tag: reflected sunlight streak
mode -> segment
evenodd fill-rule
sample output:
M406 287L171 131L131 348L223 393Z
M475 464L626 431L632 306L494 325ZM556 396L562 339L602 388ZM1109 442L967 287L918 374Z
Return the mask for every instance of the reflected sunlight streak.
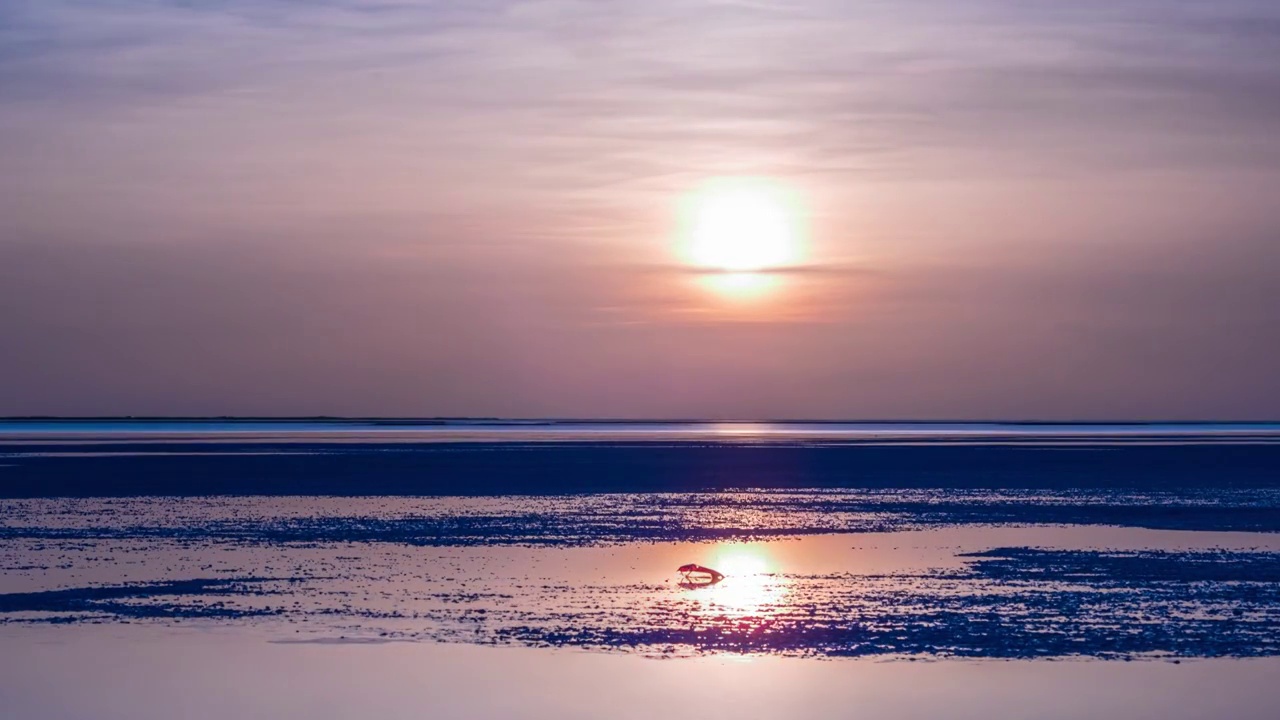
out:
M755 545L730 545L717 548L711 556L709 566L725 574L725 579L719 583L690 591L690 596L698 601L698 606L693 612L705 619L730 618L744 620L766 620L776 614L783 606L789 591L789 581L776 574L776 563L766 548Z
M773 423L751 421L753 422L721 422L708 425L708 430L716 436L730 438L744 437L748 438L776 433L780 431L780 426Z

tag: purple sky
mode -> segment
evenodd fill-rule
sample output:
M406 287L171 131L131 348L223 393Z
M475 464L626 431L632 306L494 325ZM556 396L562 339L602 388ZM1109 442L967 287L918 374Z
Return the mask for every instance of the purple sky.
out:
M0 414L290 414L664 417L1277 419L1280 415L1280 9L1275 0L976 0L812 1L731 0L366 2L362 0L68 1L4 0L0 19ZM808 253L802 267L767 275L768 290L748 299L711 290L714 279L682 265L676 215L682 199L712 178L769 177L800 197Z

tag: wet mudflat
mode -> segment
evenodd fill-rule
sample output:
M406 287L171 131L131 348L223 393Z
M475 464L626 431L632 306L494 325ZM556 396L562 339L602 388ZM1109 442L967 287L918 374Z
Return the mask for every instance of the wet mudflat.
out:
M1077 525L957 522L954 510L918 512L928 497L856 499L827 491L814 493L536 498L260 498L9 500L0 553L0 624L215 623L251 626L270 636L348 637L585 649L667 657L722 653L812 657L1133 658L1254 657L1280 655L1280 534ZM1003 495L971 497L966 515L985 505L1068 506L1064 497ZM675 568L696 561L726 573L725 581L704 588L681 588ZM1076 495L1074 505L1087 509L1095 498Z
M370 713L383 717L549 717L650 716L661 705L709 715L835 717L855 707L877 717L993 716L1268 717L1280 695L1268 678L1280 671L1280 491L1274 438L1219 435L1186 446L1166 438L947 439L937 448L779 438L633 443L434 443L429 446L343 439L343 446L235 440L9 444L0 473L0 588L1 696L13 717L344 717ZM715 568L727 577L708 587L682 588L676 568L688 562ZM594 477L617 492L563 492ZM201 488L243 489L265 476L265 493L195 492ZM475 493L449 492L476 477Z

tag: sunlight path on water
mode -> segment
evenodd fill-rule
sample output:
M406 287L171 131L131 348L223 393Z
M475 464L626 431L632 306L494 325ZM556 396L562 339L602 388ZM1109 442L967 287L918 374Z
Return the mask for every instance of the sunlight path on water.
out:
M692 613L703 617L763 621L776 614L785 605L790 583L777 573L777 563L772 559L768 543L756 542L717 545L710 549L708 565L724 574L725 579L717 583L688 588L693 606Z

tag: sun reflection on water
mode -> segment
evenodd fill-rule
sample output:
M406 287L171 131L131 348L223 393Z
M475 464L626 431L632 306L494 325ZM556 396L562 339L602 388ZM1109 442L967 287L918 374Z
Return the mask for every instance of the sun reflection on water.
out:
M749 421L736 421L732 422L721 422L708 424L707 431L721 438L749 438L772 434L779 432L778 426L772 423Z
M687 596L698 603L692 612L695 617L705 620L722 620L731 619L747 621L744 631L756 625L754 621L765 621L784 608L789 589L788 581L777 574L776 563L764 546L736 544L718 547L708 556L706 564L724 574L725 578L718 583L692 587Z

